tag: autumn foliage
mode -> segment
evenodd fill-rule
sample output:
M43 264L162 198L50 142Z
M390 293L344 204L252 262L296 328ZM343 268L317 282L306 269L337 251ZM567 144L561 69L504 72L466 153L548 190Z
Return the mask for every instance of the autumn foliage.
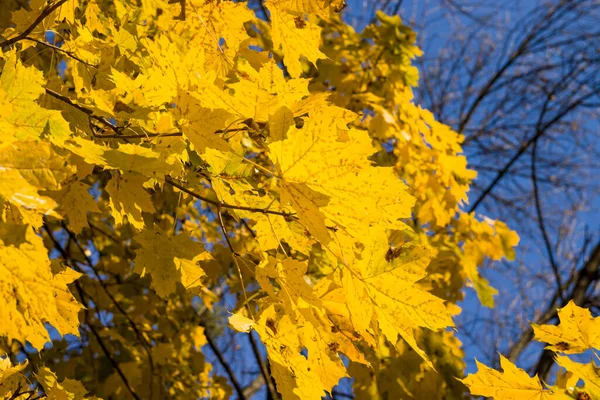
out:
M0 347L0 395L10 399L57 398L153 399L250 398L253 389L242 384L219 350L219 337L236 331L251 341L244 351L256 357L258 383L274 399L317 399L332 393L342 378L350 377L355 398L463 399L469 393L508 398L573 398L573 379L592 379L593 368L560 356L559 362L571 375L549 388L503 359L504 374L485 367L465 380L462 347L452 328L466 284L474 288L482 304L492 308L497 291L477 271L486 259L513 258L518 236L504 224L461 211L474 176L461 152L461 137L411 100L419 74L410 61L421 54L412 31L396 17L378 14L378 21L359 33L339 19L345 3L337 0L267 0L264 19L242 2L210 0L88 0L32 0L28 3L7 0L0 16ZM536 336L556 351L569 354L598 347L599 323L586 311L570 304L562 313L559 327L535 326Z

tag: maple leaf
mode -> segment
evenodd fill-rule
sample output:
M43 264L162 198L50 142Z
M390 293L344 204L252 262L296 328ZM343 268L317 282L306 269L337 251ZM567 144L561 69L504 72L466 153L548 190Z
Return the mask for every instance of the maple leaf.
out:
M600 349L600 317L594 318L591 314L590 310L579 307L571 300L566 306L558 310L558 316L560 321L559 326L531 324L535 335L535 340L548 343L547 349L557 352L568 354L572 354L581 353L590 349Z
M41 349L50 338L45 326L49 322L62 335L69 334L78 335L78 312L82 307L68 290L67 285L77 279L80 274L68 268L56 274L52 274L47 252L41 238L34 233L32 229L28 229L26 236L27 241L18 245L0 246L0 297L3 305L0 309L0 320L12 322L0 325L0 335L23 342L29 341L34 348Z
M584 390L592 395L592 398L597 398L600 394L600 368L592 362L585 364L574 362L570 358L563 356L557 356L556 359L557 364L575 376L571 379L576 382L576 378L581 379L585 382Z
M181 283L186 290L202 287L202 277L206 275L198 263L211 259L209 253L205 252L204 247L199 243L191 241L188 233L170 236L160 230L153 230L145 229L139 234L135 236L135 240L141 247L136 253L134 272L141 275L150 274L152 278L152 286L159 296L165 297L176 291L177 283Z
M218 131L232 115L222 109L212 110L201 105L204 102L186 93L179 93L177 100L177 105L175 117L179 120L184 134L194 146L195 150L202 154L207 148L212 149L216 149L225 152L230 150L228 143L221 137L214 132Z
M37 373L36 377L44 389L46 396L50 399L57 399L82 400L86 399L95 400L102 400L94 396L88 396L89 391L78 381L66 378L59 382L57 376L49 368L44 367Z
M26 141L11 144L0 151L0 196L16 206L37 211L43 214L50 212L57 205L53 199L40 194L40 190L60 190L62 182L75 172L75 168L68 163L68 159L56 153L51 144L46 142L40 143Z
M320 383L321 379L314 369L311 369L309 362L301 353L301 347L295 325L288 316L277 313L276 308L272 306L261 314L259 321L253 327L259 334L266 347L271 367L272 374L277 384L277 391L286 399L321 399L325 394L324 389Z
M142 184L147 180L140 175L132 174L126 174L118 175L116 173L105 188L110 197L110 206L116 225L122 224L125 218L131 224L138 229L144 228L144 222L142 212L156 212L150 195Z
M180 164L176 158L172 158L162 157L161 154L148 147L131 144L121 144L115 149L97 144L90 140L75 136L60 145L62 147L83 158L87 164L102 166L111 169L117 169L123 172L137 173L152 178L162 178L166 175L176 172L180 169Z
M65 137L64 130L65 121L59 111L43 108L36 102L45 91L44 87L45 81L42 73L33 66L28 67L24 66L15 52L11 51L7 55L0 79L0 106L3 110L0 114L3 118L0 124L0 147L21 140L38 140L48 126L52 140L59 140Z
M270 156L276 161L282 181L282 202L289 201L297 212L300 220L319 241L326 243L331 239L326 223L326 219L335 226L345 229L352 235L359 236L373 224L389 228L398 228L397 219L409 216L414 200L406 191L406 187L395 175L391 168L372 167L368 158L374 150L367 132L341 128L338 121L328 118L326 110L322 118L308 118L302 128L290 127L287 133L287 139L269 144Z
M392 259L385 256L389 249L387 237L383 231L371 229L360 260L344 269L342 282L352 323L357 331L364 334L370 326L372 320L376 321L386 338L395 344L400 336L420 355L426 360L428 359L424 352L418 347L413 330L418 327L425 327L435 331L454 325L442 300L413 285L426 276L426 269L433 254L429 247L406 244L396 250L398 255Z
M302 73L302 65L299 59L303 56L315 64L317 60L327 57L319 49L321 42L321 28L311 21L304 18L304 13L312 11L312 7L307 10L303 7L299 7L293 2L285 0L270 0L265 3L271 14L272 30L272 38L275 49L282 49L287 69L291 76L295 78L299 77Z
M52 192L48 192L49 196L53 198L57 204L56 212L64 216L68 217L70 229L76 234L80 233L83 229L88 226L87 217L87 212L100 212L96 203L89 192L90 187L80 182L73 182L64 186L60 191Z
M21 372L28 366L28 362L21 364L13 365L10 359L0 357L0 395L4 398L9 398L19 391L27 382L24 376Z
M499 372L484 365L476 360L478 370L475 374L471 374L466 378L461 380L469 389L473 395L489 396L497 400L510 400L533 399L545 400L557 398L552 391L545 389L537 376L532 378L523 370L518 368L502 355L500 355L500 366L504 372Z

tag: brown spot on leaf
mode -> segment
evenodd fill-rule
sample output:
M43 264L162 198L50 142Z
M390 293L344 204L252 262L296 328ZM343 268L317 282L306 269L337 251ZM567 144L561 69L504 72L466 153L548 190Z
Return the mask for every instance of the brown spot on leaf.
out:
M273 333L275 335L277 335L277 330L276 323L273 319L269 318L267 318L266 325Z
M579 392L576 399L579 400L591 400L591 397L588 393L584 392Z
M303 29L306 25L306 21L300 16L298 16L294 18L294 21L296 28L301 29Z
M335 353L339 350L340 344L336 342L331 342L327 344L330 351Z
M385 260L388 262L390 262L401 255L402 251L402 249L400 248L396 248L392 246L388 249L388 250L385 255Z
M565 351L569 350L570 346L568 343L564 342L560 342L556 344L556 348L560 351Z
M117 101L113 109L114 112L125 112L130 113L134 112L134 109L133 109L124 103L120 101Z

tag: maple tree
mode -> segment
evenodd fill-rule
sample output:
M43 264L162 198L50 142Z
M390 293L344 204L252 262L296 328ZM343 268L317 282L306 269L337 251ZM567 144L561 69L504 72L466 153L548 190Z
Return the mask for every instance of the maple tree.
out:
M1 54L0 97L0 297L0 396L13 399L54 398L248 398L255 389L242 383L219 349L218 337L233 330L246 337L259 370L257 380L271 398L310 399L331 395L342 378L351 377L356 398L463 398L469 386L474 394L496 395L504 379L490 370L465 379L462 347L452 328L465 285L472 285L483 305L493 308L496 291L477 271L486 259L512 259L519 237L502 222L479 218L462 210L475 172L469 169L461 148L462 137L413 102L412 92L419 75L411 61L422 53L415 45L415 33L394 17L378 14L378 21L359 33L339 19L345 3L338 0L269 0L264 3L266 21L241 1L32 0L26 5L9 0L0 19ZM535 329L559 351L595 348L593 324L583 310L569 309L578 320L562 319L562 324L587 323L585 336L568 336L561 327ZM592 369L561 357L559 364L587 382ZM505 369L523 388L536 384L507 363ZM556 391L566 396L577 394L566 386ZM548 390L532 386L545 396Z

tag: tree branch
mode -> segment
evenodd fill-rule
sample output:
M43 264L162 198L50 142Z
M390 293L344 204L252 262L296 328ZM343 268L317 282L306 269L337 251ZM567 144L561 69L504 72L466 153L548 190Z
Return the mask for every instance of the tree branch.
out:
M13 38L3 41L5 42L0 43L0 47L4 47L9 46L21 40L26 39L29 34L49 15L68 0L58 0L56 3L45 8L32 24L20 34Z
M97 69L99 67L97 66L89 63L83 60L77 56L72 52L61 48L52 44L36 39L28 37L26 37L22 39L25 40L32 41L34 42L42 45L62 53L75 60L87 66Z
M229 378L232 383L237 394L239 400L245 400L246 398L244 392L237 379L233 371L230 366L225 360L223 355L214 342L209 332L205 328L205 335L208 344L211 349L217 358L219 362L225 370Z
M269 395L271 399L278 399L279 397L268 372L267 367L264 362L260 353L256 340L253 335L251 330L248 334L249 340L251 344L252 350L254 354L258 364L260 368L261 373L266 384Z
M266 209L242 206L233 205L209 199L194 192L186 188L172 179L170 176L166 176L165 182L188 194L193 197L218 207L241 210L244 211L261 213L266 214L270 214L282 216L288 218L294 218L294 215L291 213Z
M151 372L149 389L150 393L149 396L151 400L153 396L153 382L155 373L155 369L152 355L150 349L151 345L142 334L135 323L108 289L105 282L104 282L90 259L72 231L67 227L64 221L60 221L62 226L81 253L86 261L86 264L91 270L97 279L103 290L118 310L126 319L145 351L147 356Z
M529 147L548 131L548 129L567 115L571 111L584 102L588 98L596 94L592 91L571 104L559 113L551 120L540 128L528 141L521 145L519 149L515 154L496 176L477 199L473 205L468 211L469 213L474 212L481 203L510 169L513 165L526 151Z

